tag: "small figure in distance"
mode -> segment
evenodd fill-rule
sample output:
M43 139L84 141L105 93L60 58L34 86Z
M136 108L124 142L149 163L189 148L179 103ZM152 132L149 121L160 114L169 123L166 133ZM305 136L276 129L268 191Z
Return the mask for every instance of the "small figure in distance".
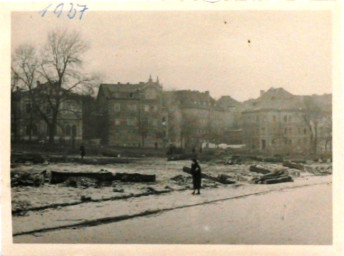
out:
M85 151L85 147L82 145L81 144L80 149L81 159L83 159L86 153Z
M196 159L192 159L191 172L193 179L193 188L194 190L192 194L194 195L195 193L197 194L200 194L201 182L201 178L202 174L201 172L201 168L199 164ZM196 193L196 189L197 191L197 193Z

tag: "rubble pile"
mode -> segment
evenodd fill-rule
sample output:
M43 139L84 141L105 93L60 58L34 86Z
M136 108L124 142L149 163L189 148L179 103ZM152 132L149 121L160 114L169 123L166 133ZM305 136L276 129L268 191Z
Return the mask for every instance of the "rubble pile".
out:
M112 173L102 169L100 171L96 172L73 172L65 171L59 172L55 171L51 171L51 178L50 182L51 184L55 184L67 182L66 184L70 184L68 183L69 181L72 185L76 182L79 184L83 179L86 180L86 179L95 181L99 183L100 183L111 185L112 177L113 177Z
M81 188L85 189L89 187L99 187L103 185L96 179L85 177L69 177L68 179L63 182L59 184L61 186L79 188Z
M304 165L303 165L299 163L288 161L284 162L283 161L283 166L291 168L300 170L304 170Z
M273 184L285 182L293 182L293 180L291 176L289 176L288 172L285 170L277 170L275 171L264 175L259 178L254 178L252 179L252 183L257 184Z
M176 176L171 178L170 180L172 180L176 182L177 184L178 185L183 186L187 184L190 184L192 181L192 177L190 176L178 175Z
M332 165L322 165L308 166L304 165L306 166L304 167L307 172L312 173L312 174L317 176L330 175L332 174Z
M117 173L113 175L112 176L112 180L115 180L125 182L155 182L156 180L156 175L150 175L135 173Z
M187 187L187 188L191 188L192 184L192 176L177 175L177 176L171 178L170 180L174 181L178 186ZM203 179L202 182L202 187L204 188L211 187L209 188L214 188L218 187L218 186L217 182L211 180Z
M264 166L256 165L251 165L249 169L252 173L253 172L264 174L267 174L271 172L269 169L262 167Z
M34 170L33 169L26 171L16 170L11 172L11 187L22 186L33 186L38 187L44 185L47 175L47 171L45 170Z
M211 180L215 182L218 182L224 184L233 184L237 181L230 179L228 175L215 177L212 176L204 173L202 173L202 178L205 179ZM191 174L191 168L187 167L183 167L183 172L190 174Z

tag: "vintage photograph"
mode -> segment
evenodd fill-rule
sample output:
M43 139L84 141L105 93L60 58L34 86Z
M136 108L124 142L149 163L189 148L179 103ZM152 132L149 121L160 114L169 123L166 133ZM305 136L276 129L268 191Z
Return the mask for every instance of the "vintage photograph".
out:
M170 244L253 245L333 245L332 130L333 61L333 18L330 10L284 10L94 11L87 5L67 3L61 4L51 2L38 11L11 12L11 77L10 126L11 144L10 183L13 244Z

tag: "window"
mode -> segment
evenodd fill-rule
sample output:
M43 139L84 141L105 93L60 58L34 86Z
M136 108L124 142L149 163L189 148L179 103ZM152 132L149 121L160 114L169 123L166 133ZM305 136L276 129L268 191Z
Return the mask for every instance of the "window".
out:
M115 103L114 106L114 110L115 112L119 112L120 110L120 103Z
M307 129L305 127L304 132L304 134L307 134Z
M149 111L149 105L144 105L144 111L147 112Z
M120 119L115 119L114 124L115 122L116 127L118 125L120 125Z
M127 105L129 111L133 111L133 112L137 111L137 106L134 104L131 104Z
M153 121L152 119L152 124L155 128L157 125L157 120L155 119Z
M32 104L28 103L26 105L26 113L30 113L31 111L31 105Z
M274 123L276 120L276 116L274 114L273 119Z
M77 134L77 132L76 125L73 125L72 128L72 135L74 138Z
M284 134L287 134L287 128L284 128Z
M289 122L292 121L292 116L289 116L288 119Z
M136 119L132 118L128 118L127 121L127 125L130 126L134 126L136 123Z
M32 134L33 136L37 136L37 126L36 125L32 125Z
M287 122L287 116L284 116L284 122Z
M27 125L26 128L26 135L29 136L31 135L31 129L30 125Z
M70 136L71 134L71 129L70 125L67 125L65 129L65 134L66 136Z
M292 128L290 126L289 128L288 131L289 129L289 134L293 133L292 132Z

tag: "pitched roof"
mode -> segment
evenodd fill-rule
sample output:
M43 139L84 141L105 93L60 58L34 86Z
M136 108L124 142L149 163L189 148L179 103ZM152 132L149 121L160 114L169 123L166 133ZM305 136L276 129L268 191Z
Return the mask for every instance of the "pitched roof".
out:
M255 100L247 101L245 105L246 105L246 111L250 111L273 110L296 110L302 108L302 99L298 96L293 95L282 88L270 88L267 92L263 93L260 97Z
M113 96L113 94L120 92L129 93L133 92L137 92L146 88L150 86L161 89L162 88L160 84L156 82L151 82L143 83L145 82L141 82L137 84L132 84L128 83L124 84L125 83L109 84L101 84L99 88L99 92L101 90L105 97L109 97Z
M178 98L179 100L184 101L184 100L187 101L191 99L196 100L213 100L208 91L204 92L187 90L177 90L179 91L174 91L172 92L174 96Z
M234 99L230 96L223 96L218 100L216 101L215 106L216 108L221 109L226 109L230 107L235 107L240 105L242 104L238 101Z
M136 92L144 87L144 83L140 84L124 84L118 83L116 84L102 84L101 83L100 88L105 96L111 96L115 93L122 92Z

